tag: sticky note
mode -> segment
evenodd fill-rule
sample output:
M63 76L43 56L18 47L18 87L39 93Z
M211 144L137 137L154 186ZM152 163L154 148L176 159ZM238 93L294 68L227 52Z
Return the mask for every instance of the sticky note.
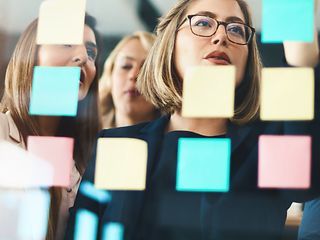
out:
M85 16L86 0L46 0L41 4L39 12L39 16L37 34L37 44L72 44L79 45L83 43L83 39Z
M145 190L147 161L147 144L144 140L129 138L98 138L96 161L95 182L95 187L99 189L120 190Z
M179 191L215 192L226 192L229 190L231 145L231 140L222 138L207 139L195 138L180 138L178 143L177 168L177 174L176 189Z
M262 42L267 43L280 43L284 41L312 42L314 38L314 0L263 0L262 21ZM299 17L297 20L297 15Z
M224 117L222 118L232 117L234 114L235 81L235 66L201 66L195 67L187 71L186 76L183 82L183 93L182 116L186 117L203 118L217 118Z
M260 116L262 120L312 120L314 117L314 76L314 70L310 68L266 68L262 70L261 95L261 107Z
M259 153L258 176L258 186L261 188L300 188L302 189L309 188L310 184L311 158L311 136L286 136L262 135L259 139Z
M83 195L96 201L102 203L110 202L112 199L111 193L109 191L98 189L95 188L94 184L93 184L90 182L86 181L82 181L80 185L79 190Z
M0 239L45 239L47 228L50 204L50 196L49 191L37 189L22 189L24 190L0 189L0 210L1 214L0 223Z
M98 216L92 212L89 211L84 209L79 209L77 212L75 222L75 238L73 239L82 240L95 240L97 236L98 224Z
M36 66L34 69L32 85L32 90L30 102L30 106L29 113L32 115L61 116L77 116L78 97L80 78L80 67L44 67Z
M122 224L114 222L110 222L110 223L105 224L103 228L103 235L102 239L105 240L123 240L124 238L124 228Z
M48 187L53 185L53 176L54 172L52 167L49 163L42 159L38 157L33 155L20 147L5 141L0 141L0 187L2 188L21 189L41 187Z
M33 136L28 136L28 151L33 154L45 160L52 166L54 170L53 179L53 186L58 186L65 187L69 186L70 182L70 177L73 164L73 151L74 141L72 138L60 137L55 137Z

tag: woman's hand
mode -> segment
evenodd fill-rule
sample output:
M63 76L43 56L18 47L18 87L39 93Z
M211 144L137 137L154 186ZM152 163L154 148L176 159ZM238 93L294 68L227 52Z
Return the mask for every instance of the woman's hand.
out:
M298 67L314 67L319 63L319 59L320 57L319 53L318 34L316 26L316 18L319 4L319 0L314 0L314 15L315 13L314 22L314 38L313 42L293 42L287 41L282 44L284 44L285 56L288 64Z

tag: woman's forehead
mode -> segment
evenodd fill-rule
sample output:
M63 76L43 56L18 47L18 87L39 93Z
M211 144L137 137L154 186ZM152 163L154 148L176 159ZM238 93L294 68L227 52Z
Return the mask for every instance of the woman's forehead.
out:
M212 17L216 18L220 20L225 20L233 18L236 19L236 18L241 19L244 23L245 21L246 23L245 18L239 5L237 1L235 0L197 0L192 2L189 6L187 10L187 15L192 14L200 14L205 12L211 14L206 14Z

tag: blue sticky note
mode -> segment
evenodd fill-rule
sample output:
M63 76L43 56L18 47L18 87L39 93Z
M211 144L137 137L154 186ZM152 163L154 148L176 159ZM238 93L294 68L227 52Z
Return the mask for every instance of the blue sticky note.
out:
M24 192L26 196L23 196L23 201L21 206L20 204L20 210L19 223L17 227L20 239L45 239L49 214L50 202L50 195L48 191L42 190L29 190Z
M75 233L74 235L76 240L95 240L97 235L98 225L98 216L92 212L89 211L84 209L80 209L77 213L75 221Z
M124 228L122 224L114 222L110 222L110 223L104 225L103 230L103 235L102 239L105 240L123 240L124 238Z
M105 190L102 190L95 188L94 184L91 184L93 183L86 181L82 181L84 182L81 182L79 189L80 192L89 198L90 198L100 203L106 203L111 201L112 197L110 192Z
M61 116L76 116L77 114L78 97L80 78L80 67L48 67L36 66L34 69L29 113L32 115Z
M314 38L314 0L263 0L262 21L262 43L281 43L284 41L312 42Z
M225 192L229 191L230 166L231 148L231 140L226 138L180 138L178 144L177 177L176 187L177 191L187 191L210 192Z

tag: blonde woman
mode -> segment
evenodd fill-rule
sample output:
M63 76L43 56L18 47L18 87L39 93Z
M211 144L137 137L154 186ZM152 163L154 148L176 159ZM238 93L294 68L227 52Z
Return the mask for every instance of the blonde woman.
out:
M154 119L158 114L153 105L145 100L145 98L136 90L136 81L139 72L155 40L155 36L153 34L146 32L138 32L125 37L121 40L110 54L105 63L103 75L100 80L99 95L100 93L100 110L102 117L102 124L103 128L118 127L132 125L137 123Z
M150 121L160 116L160 112L140 94L136 87L136 81L141 68L155 40L155 35L147 32L140 31L125 37L118 43L105 62L104 71L99 84L99 89L100 99L99 104L103 129L104 128L122 127ZM91 209L90 205L97 205L97 200L88 198L85 194L80 191L77 196L77 200L80 204L84 199L85 203L80 209ZM65 239L74 239L73 224L74 226L77 211L72 210L69 222L70 227L67 232ZM86 171L84 178L86 179L84 185L88 182L93 182L94 170L91 165ZM102 210L106 206L101 206ZM103 211L99 210L98 214Z
M74 138L75 142L74 149L74 166L70 177L72 182L68 188L62 188L54 187L50 189L51 195L51 203L47 239L61 239L64 233L66 223L68 216L68 210L73 204L80 180L86 166L89 155L91 151L94 139L99 129L98 100L98 75L97 62L98 52L97 39L98 35L95 29L96 22L93 17L86 15L84 30L84 45L42 45L38 46L36 43L37 20L33 21L22 34L17 44L7 69L5 83L5 91L2 102L4 108L0 116L0 140L8 141L26 149L27 139L28 136L65 136ZM81 68L81 75L78 99L79 102L78 107L77 118L64 117L34 116L29 115L29 109L31 86L33 75L33 68L36 66L69 66Z
M138 79L138 88L144 97L168 115L154 121L129 127L105 130L100 133L99 138L126 137L141 139L148 143L148 164L146 191L112 191L112 197L105 208L100 204L90 205L88 208L99 213L100 227L115 222L122 225L124 230L124 239L172 240L199 239L240 240L281 239L287 209L293 200L300 201L314 196L306 191L267 190L258 188L257 180L258 164L258 144L260 135L309 135L313 136L312 149L319 149L319 114L314 121L293 123L289 122L262 122L258 120L261 64L250 13L245 0L179 0L176 4L160 21L157 27L157 39L146 60ZM185 192L176 190L178 141L182 138L197 140L221 138L231 139L231 154L230 187L228 192ZM182 99L182 87L188 68L199 66L231 65L236 66L235 113L231 119L221 118L186 118L181 115ZM86 198L75 202L75 209L79 209L86 204ZM319 103L319 77L316 78L317 103ZM313 162L320 158L319 151L313 151ZM201 170L208 176L216 169L209 168ZM95 161L94 153L88 169L94 169ZM195 163L203 159L195 157Z

